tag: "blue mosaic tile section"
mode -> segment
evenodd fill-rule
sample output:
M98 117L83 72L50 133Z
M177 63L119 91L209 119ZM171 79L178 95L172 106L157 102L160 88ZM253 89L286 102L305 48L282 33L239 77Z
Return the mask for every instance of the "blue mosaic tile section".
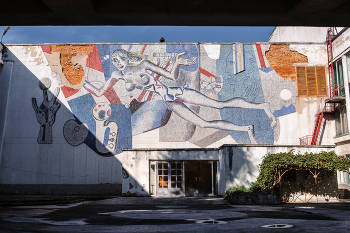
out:
M275 117L278 117L289 114L296 112L295 106L293 105L291 105L287 107L283 106L280 110L275 110L273 114L274 114Z
M87 137L84 142L88 146L96 153L102 156L107 156L99 152L96 148L96 124L95 120L92 115L92 110L96 103L91 95L92 94L88 94L69 101L68 102L71 109L76 119L79 124L83 123L87 124L89 128L89 132ZM117 148L114 154L118 154L122 152L121 149L124 148L132 148L132 140L131 119L131 115L130 110L126 108L122 105L110 105L111 109L111 115L107 121L107 123L112 120L118 124L118 139Z
M192 44L167 44L166 47L166 53L181 53L185 52L187 53L183 55L180 57L190 59L196 56L197 60L196 64L189 66L181 66L180 68L187 71L191 71L192 72L197 70L199 65L199 58L198 49L196 45Z
M115 50L119 49L123 49L121 45L97 45L97 47L99 54L101 63L105 78L106 81L110 78L112 73L115 71L119 71L112 63L111 56Z
M244 45L245 59L246 70L237 74L233 75L233 53L232 44L221 45L220 56L216 63L217 71L217 78L222 75L224 83L222 90L218 93L218 99L222 101L238 97L253 103L264 103L265 101L260 78L258 65L255 57L254 50L252 45ZM241 126L254 125L254 131L257 142L263 144L273 144L274 140L274 133L269 119L264 110L257 109L235 108L225 108L220 111L222 119ZM250 144L250 140L247 132L237 131L229 131L229 133L237 143Z
M260 70L266 73L268 73L274 70L270 67L265 67L267 68L259 68Z

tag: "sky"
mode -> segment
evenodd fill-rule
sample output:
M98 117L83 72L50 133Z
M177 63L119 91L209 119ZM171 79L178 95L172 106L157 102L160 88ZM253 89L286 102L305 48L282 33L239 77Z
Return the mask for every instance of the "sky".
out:
M216 26L11 26L7 34L3 37L2 42L6 44L19 43L94 43L143 42L158 42L161 37L165 37L165 42L267 42L274 28L275 27L252 27L234 26L230 27ZM5 26L0 26L0 33L4 30Z

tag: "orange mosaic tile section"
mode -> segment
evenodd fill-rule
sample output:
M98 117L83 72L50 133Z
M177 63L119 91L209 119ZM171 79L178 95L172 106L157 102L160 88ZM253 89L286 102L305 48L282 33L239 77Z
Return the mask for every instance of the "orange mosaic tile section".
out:
M84 69L81 65L77 64L74 65L71 61L71 60L74 56L81 55L88 55L93 52L93 47L89 45L74 46L70 45L61 45L57 46L52 46L51 48L51 52L57 52L61 53L60 60L61 65L62 67L62 71L66 77L67 80L73 85L78 84L81 82L84 75Z
M291 79L292 81L296 81L296 75L295 66L293 66L293 63L308 63L308 59L307 56L305 56L295 51L290 51L289 49L289 45L271 45L269 51L266 52L266 57L269 62L271 68L274 69L279 76L285 79Z

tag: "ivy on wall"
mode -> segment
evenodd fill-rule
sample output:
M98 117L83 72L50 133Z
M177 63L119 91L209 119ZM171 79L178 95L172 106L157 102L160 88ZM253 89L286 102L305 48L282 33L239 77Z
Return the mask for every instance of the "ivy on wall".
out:
M330 171L345 171L349 170L350 166L350 160L344 157L337 157L334 151L328 152L321 152L317 154L311 153L300 154L300 153L295 154L295 150L291 150L288 152L284 152L273 154L268 154L264 156L262 162L259 166L259 174L256 182L252 183L251 187L250 189L254 192L266 192L272 189L276 183L276 179L278 176L282 177L281 170L284 171L291 169L299 169L309 170L314 169Z

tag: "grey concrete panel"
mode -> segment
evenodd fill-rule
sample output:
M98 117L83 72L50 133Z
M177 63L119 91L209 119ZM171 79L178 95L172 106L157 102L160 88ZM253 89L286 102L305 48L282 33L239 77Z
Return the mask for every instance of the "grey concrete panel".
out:
M73 180L73 178L72 177L60 176L60 184L72 184Z
M22 170L25 171L32 172L30 173L35 173L36 171L36 161L38 148L38 144L36 143L34 144L22 144L23 152L24 152L22 158Z
M47 144L38 144L37 162L36 165L36 172L39 174L43 174L48 175L49 173L49 162L48 158L49 154L49 145Z
M18 138L6 137L4 139L4 143L11 144L37 144L37 135L34 136L36 137L16 137Z
M6 112L8 100L8 93L9 89L12 66L13 64L10 62L5 62L3 66L0 69L0 78L1 82L0 89L0 110L1 108L0 115L0 162L1 162L3 147L4 134L6 122Z
M60 184L60 176L58 175L51 175L49 176L48 177L48 183L51 184Z
M15 170L7 167L1 167L0 174L1 183L4 184L12 184L14 180L13 177L14 175L15 177Z
M115 157L111 158L111 169L112 171L111 176L112 174L111 182L112 184L119 183L119 185L122 181L122 166L120 161Z
M73 174L74 156L72 147L68 144L61 146L61 157L60 176L60 184L72 184Z
M86 164L86 170L89 171L86 175L86 184L97 184L98 182L99 171L98 173L99 164L98 166L99 156L89 148L87 148L86 159L87 163Z
M26 171L17 172L20 174L20 180L21 178L20 184L34 184L35 174L36 173Z
M10 156L9 158L10 152L10 144L4 143L3 146L2 154L1 159L1 166L4 167L10 167Z
M19 66L15 65L13 72L12 83L10 90L10 96L8 108L8 116L6 124L6 137L22 138L24 134L27 137L38 137L39 128L34 111L32 107L31 98L37 98L39 104L42 102L42 90L38 87L39 79L23 65ZM17 130L8 130L14 127L15 125ZM23 91L25 90L31 90L29 91ZM18 95L19 92L22 95Z
M61 145L59 144L53 144L49 145L48 162L49 160L49 175L52 176L60 176L61 157ZM50 183L52 183L51 181Z
M48 176L47 174L37 173L35 175L35 184L47 184L48 182Z
M10 147L10 152L7 156L9 157L9 167L14 169L21 170L22 160L22 153L23 153L22 149L22 145L20 144L11 144Z
M73 158L74 158L73 178L73 183L76 184L85 184L86 182L86 171L87 173L86 166L86 146L85 144L81 144L81 145L73 147L74 149L74 154Z
M99 157L99 183L111 183L111 164L110 162L111 158L109 157Z

